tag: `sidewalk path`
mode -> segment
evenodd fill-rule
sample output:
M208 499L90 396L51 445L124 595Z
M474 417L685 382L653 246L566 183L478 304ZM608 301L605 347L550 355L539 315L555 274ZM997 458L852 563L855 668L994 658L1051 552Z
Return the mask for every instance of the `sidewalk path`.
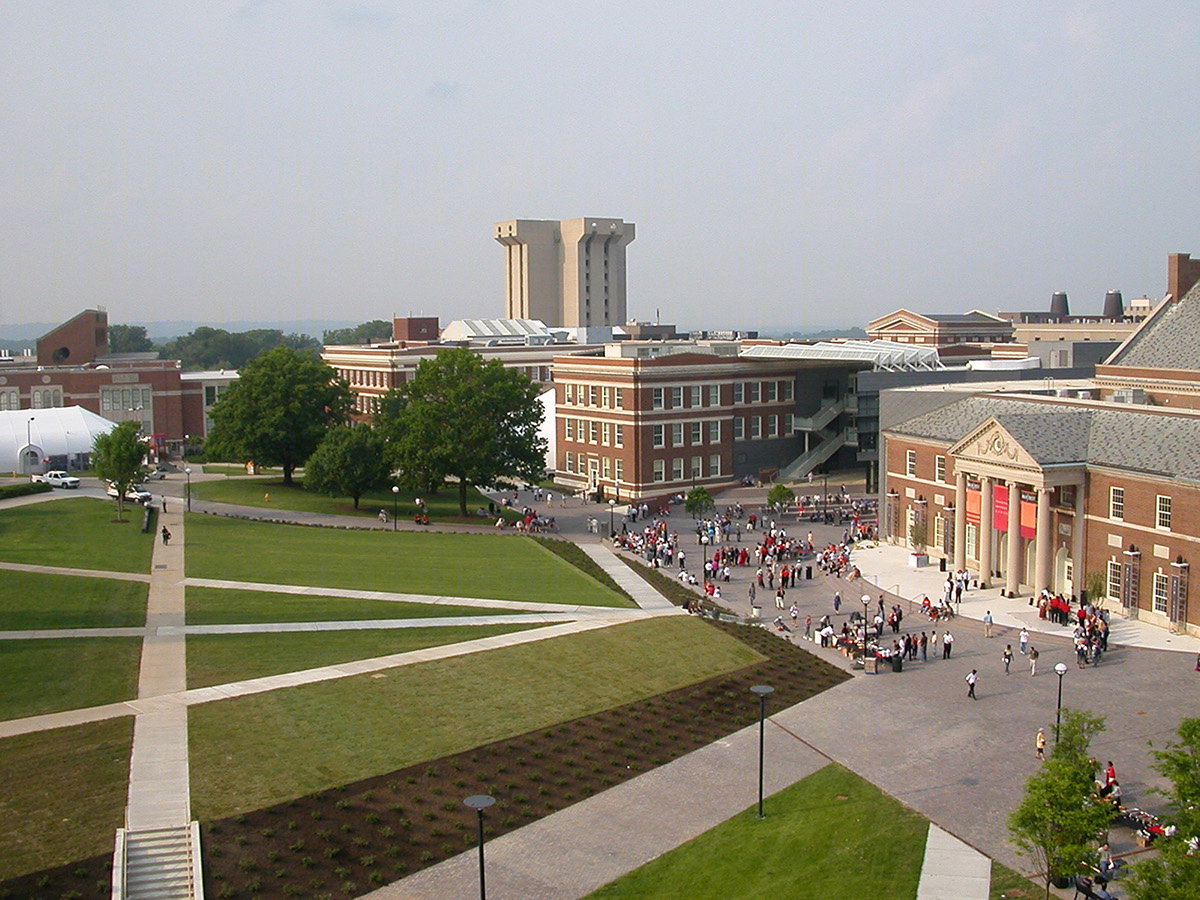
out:
M641 609L649 611L682 611L649 585L643 578L631 569L606 546L581 543L577 545L613 579L622 590L629 594Z
M922 871L918 887L917 900L988 900L990 891L991 865L990 859L935 825L931 823L929 827Z

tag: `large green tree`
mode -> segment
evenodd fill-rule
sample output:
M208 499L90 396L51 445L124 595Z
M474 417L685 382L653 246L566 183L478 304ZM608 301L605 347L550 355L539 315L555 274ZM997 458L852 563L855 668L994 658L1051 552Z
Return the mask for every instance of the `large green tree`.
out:
M1099 837L1107 828L1113 816L1113 806L1095 797L1094 764L1089 755L1090 741L1103 730L1103 718L1079 711L1064 708L1058 741L1045 765L1028 779L1024 798L1010 817L1009 830L1018 851L1034 859L1044 880L1047 899L1050 895L1050 885L1056 877L1068 877L1084 870L1094 857Z
M116 325L108 326L109 351L113 353L124 353L147 352L152 351L152 343L147 334L146 326Z
M280 346L253 359L242 369L238 380L225 389L211 411L213 424L205 450L214 459L233 459L283 467L284 484L292 485L294 469L304 464L321 442L330 427L345 421L350 409L350 393L344 382L336 378L333 370L311 354Z
M467 516L467 487L494 483L501 476L536 479L544 473L546 444L537 432L543 416L536 385L518 371L507 369L497 359L486 362L467 348L441 350L434 358L420 362L412 379L399 388L400 397L389 400L388 407L397 413L387 429L400 468L409 483L439 484L449 476L458 480L460 515Z
M112 482L117 491L118 521L122 520L126 491L131 485L140 481L144 475L143 464L147 448L140 436L140 422L128 421L119 424L109 432L95 436L92 453L93 469L100 478Z
M315 357L319 352L320 346L316 339L306 335L283 332L277 329L256 329L243 332L231 332L202 325L188 334L169 341L159 349L163 358L180 360L182 368L189 371L201 369L239 369L264 352L280 346L307 352Z
M715 503L709 491L704 486L699 486L692 489L685 498L685 508L688 513L696 518L715 508Z
M1155 768L1170 781L1171 787L1165 793L1172 811L1171 821L1176 827L1175 835L1157 840L1158 855L1134 865L1128 887L1128 896L1134 900L1190 900L1200 896L1200 851L1194 849L1200 837L1200 718L1183 719L1178 729L1179 741L1168 743L1164 750L1153 752L1157 760Z
M334 329L324 330L322 343L327 345L336 344L365 344L392 340L393 330L392 323L382 320L372 320L352 328Z
M385 458L383 439L367 425L348 425L331 428L305 464L304 487L309 490L334 496L350 496L357 510L362 494L385 485L390 469Z

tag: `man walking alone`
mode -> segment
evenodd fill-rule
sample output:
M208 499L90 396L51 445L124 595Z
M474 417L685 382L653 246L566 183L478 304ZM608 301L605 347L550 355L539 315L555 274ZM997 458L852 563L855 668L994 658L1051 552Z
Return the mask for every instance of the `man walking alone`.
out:
M968 693L968 697L974 700L977 699L975 691L977 680L977 670L972 669L969 674L964 677L969 686Z

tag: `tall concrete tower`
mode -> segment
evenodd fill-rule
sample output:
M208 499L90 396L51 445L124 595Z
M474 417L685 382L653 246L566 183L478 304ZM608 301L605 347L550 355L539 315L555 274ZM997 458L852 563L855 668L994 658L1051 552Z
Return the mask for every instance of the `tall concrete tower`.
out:
M514 220L495 224L495 239L506 247L506 317L538 319L550 327L599 327L625 324L627 316L625 247L635 238L635 226L620 219L581 218L560 221Z

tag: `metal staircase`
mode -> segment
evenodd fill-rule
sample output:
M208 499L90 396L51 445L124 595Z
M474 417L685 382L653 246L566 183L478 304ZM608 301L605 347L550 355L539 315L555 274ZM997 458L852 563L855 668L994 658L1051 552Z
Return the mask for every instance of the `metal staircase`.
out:
M198 823L194 821L186 825L143 829L118 829L114 857L112 900L203 900Z

